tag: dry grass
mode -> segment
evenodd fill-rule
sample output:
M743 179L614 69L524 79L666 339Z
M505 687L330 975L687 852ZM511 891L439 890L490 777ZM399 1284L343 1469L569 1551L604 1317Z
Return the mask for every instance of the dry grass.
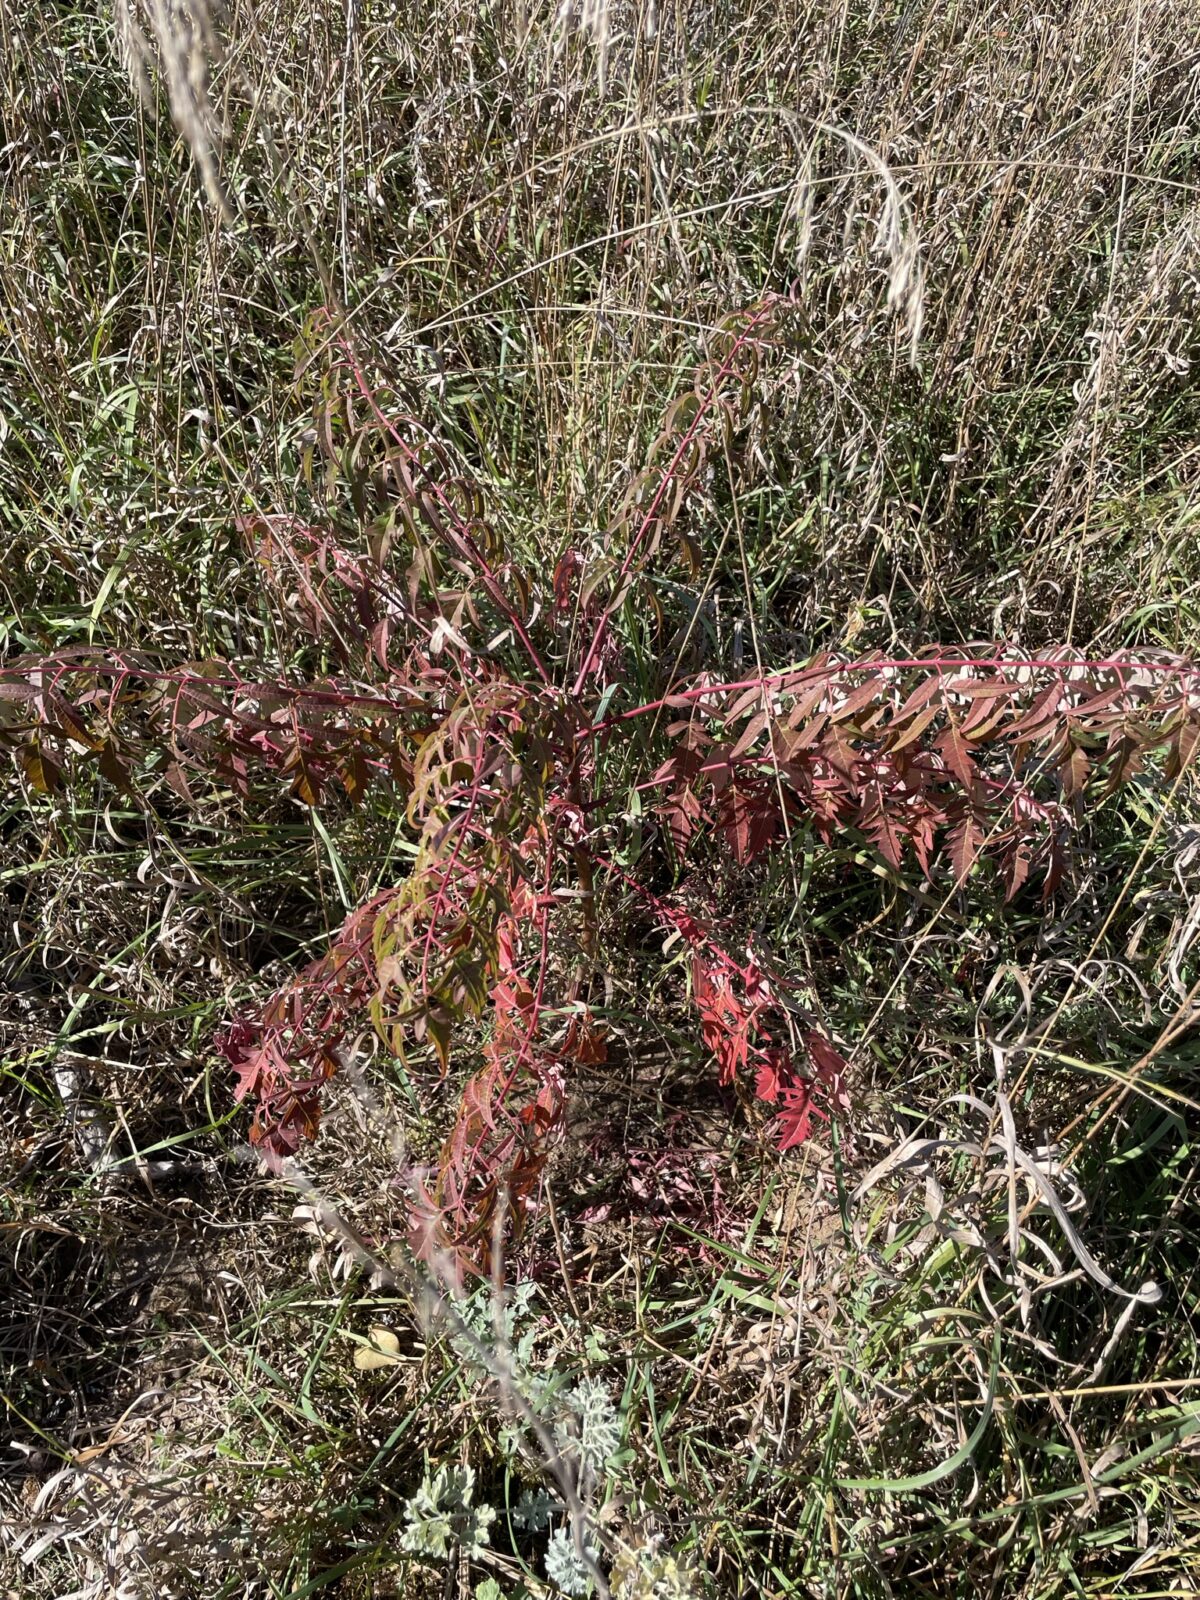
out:
M0 650L146 642L177 659L255 650L285 671L300 653L232 526L250 508L321 512L353 529L354 509L301 471L312 396L293 379L292 344L313 307L335 300L376 369L489 494L498 537L543 566L570 545L602 550L610 514L722 318L766 289L792 289L806 310L802 339L761 381L748 451L695 514L706 569L694 584L663 577L663 613L703 659L787 661L829 642L884 648L1000 634L1025 644L1198 646L1200 18L1190 0L1071 0L1054 15L1025 4L501 5L127 5L33 10L1 0ZM529 1363L564 1383L598 1373L618 1402L625 1437L600 1522L610 1549L677 1548L713 1595L1143 1597L1198 1591L1196 1180L1196 804L1186 785L1103 812L1071 895L1049 918L958 901L935 913L853 864L856 844L752 882L742 908L860 1036L852 1127L784 1162L695 1082L703 1071L665 995L644 995L635 959L613 971L612 1029L638 1046L584 1096L529 1252L538 1283ZM1 1375L12 1439L2 1458L1 1585L17 1596L464 1596L490 1574L505 1595L547 1593L537 1540L507 1529L476 1568L419 1564L400 1542L423 1459L470 1462L500 1515L547 1466L502 1442L503 1395L405 1289L349 1265L338 1229L304 1233L296 1193L250 1165L210 1035L231 1004L307 953L398 846L386 810L347 819L328 840L285 805L239 823L216 813L163 827L108 793L29 799L14 776L3 792ZM309 1176L385 1267L402 1226L389 1139L402 1126L411 1153L435 1149L451 1091L368 1063L368 1096L340 1084ZM1012 1181L1018 1147L1053 1187L1086 1248L1121 1287L1158 1282L1160 1303L1130 1302L1089 1278L1052 1207ZM399 1364L364 1375L352 1354L380 1321L398 1333ZM640 618L625 617L634 657L657 648ZM955 1094L992 1107L986 1138Z

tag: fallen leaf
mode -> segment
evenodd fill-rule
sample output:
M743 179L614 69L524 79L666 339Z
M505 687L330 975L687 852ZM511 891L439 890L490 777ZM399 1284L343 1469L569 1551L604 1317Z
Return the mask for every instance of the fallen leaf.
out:
M360 1344L355 1350L353 1360L355 1368L364 1372L371 1372L399 1364L401 1360L399 1353L399 1341L395 1333L386 1327L374 1326L368 1330L368 1343Z

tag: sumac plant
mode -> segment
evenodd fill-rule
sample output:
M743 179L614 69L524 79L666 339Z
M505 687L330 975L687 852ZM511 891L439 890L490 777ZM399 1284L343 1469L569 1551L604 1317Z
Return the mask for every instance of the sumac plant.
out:
M283 631L309 637L324 674L304 679L257 661L164 662L152 652L72 649L7 661L0 673L0 732L33 790L51 794L81 765L148 805L192 805L218 788L246 806L267 786L281 786L303 807L349 807L378 787L393 797L416 841L410 871L353 911L321 956L261 1005L232 1020L219 1037L264 1159L277 1166L317 1133L323 1087L371 1029L396 1057L423 1051L445 1073L461 1040L470 1055L459 1109L435 1169L413 1185L413 1224L420 1242L483 1265L499 1220L518 1233L535 1203L547 1154L564 1134L570 1089L611 1045L592 1007L605 960L600 940L623 908L688 956L690 1002L721 1083L766 1104L781 1149L847 1104L844 1055L764 949L721 921L696 883L718 858L741 870L800 836L819 844L856 836L894 876L913 872L948 893L986 862L1009 896L1053 893L1068 867L1071 838L1090 802L1154 762L1169 782L1191 761L1200 731L1200 671L1167 653L1092 661L1067 648L1031 656L1005 644L920 650L906 657L827 655L733 682L664 665L651 699L636 700L621 631L626 606L652 607L652 577L667 560L700 561L688 511L711 469L735 463L762 388L787 357L795 307L767 299L728 321L613 513L601 553L568 548L543 573L517 562L489 523L481 487L367 375L351 341L329 317L315 318L300 342L298 380L314 396L308 480L347 486L362 532L358 542L285 513L241 519ZM638 796L640 846L628 849L630 795Z

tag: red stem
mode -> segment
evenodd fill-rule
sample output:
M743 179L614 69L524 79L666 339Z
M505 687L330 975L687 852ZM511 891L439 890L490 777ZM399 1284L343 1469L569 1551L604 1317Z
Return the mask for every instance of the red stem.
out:
M1200 677L1200 664L1109 659L1047 659L962 656L958 657L937 657L883 658L877 661L853 661L829 664L820 668L799 667L778 673L673 691L670 695L642 704L579 730L575 737L579 742L628 721L672 705L681 700L699 700L709 696L719 696L746 689L779 687L806 679L812 681L823 675L832 678L855 672L873 672L927 668L938 672L975 667L1020 669L1110 671L1123 672L1148 671L1179 678Z
M431 480L429 487L453 524L454 538L481 577L493 600L509 621L543 683L548 686L552 681L540 655L485 557L479 549L462 519L440 485ZM408 464L419 466L418 458L391 421L382 411L345 338L340 336L337 341L343 352L358 389L379 422L393 440Z
M765 306L752 316L746 327L734 342L713 383L681 441L639 526L618 572L613 591L613 599L606 605L597 621L592 637L572 689L572 696L579 696L593 666L606 626L621 597L622 587L640 548L649 532L660 505L685 455L715 399L724 380L732 370L736 356L750 338L755 328L769 315L771 307Z
M425 991L430 957L437 928L437 920L441 913L450 885L452 875L456 867L473 821L482 789L482 767L485 749L482 737L477 755L467 811L464 815L450 860L443 874L429 922L423 953L420 980L421 990Z
M292 685L281 680L255 681L239 677L206 676L174 669L158 669L130 663L117 653L107 660L94 660L84 657L72 662L67 652L53 658L57 670L51 684L55 689L62 679L73 673L84 672L116 678L110 697L110 706L126 678L137 678L149 683L175 683L182 689L190 687L240 691L249 696L272 695L334 707L360 705L394 714L398 710L420 708L421 701L411 695L407 705L381 695L367 695L334 686L324 689ZM26 681L32 669L27 667L0 667L0 681Z

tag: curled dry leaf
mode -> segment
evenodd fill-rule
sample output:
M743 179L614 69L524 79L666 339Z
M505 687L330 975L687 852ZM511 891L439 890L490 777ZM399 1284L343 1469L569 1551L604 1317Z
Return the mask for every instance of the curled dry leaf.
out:
M354 1368L362 1372L372 1372L398 1365L402 1362L399 1339L393 1331L383 1326L371 1326L368 1330L367 1341L356 1345L353 1357Z

